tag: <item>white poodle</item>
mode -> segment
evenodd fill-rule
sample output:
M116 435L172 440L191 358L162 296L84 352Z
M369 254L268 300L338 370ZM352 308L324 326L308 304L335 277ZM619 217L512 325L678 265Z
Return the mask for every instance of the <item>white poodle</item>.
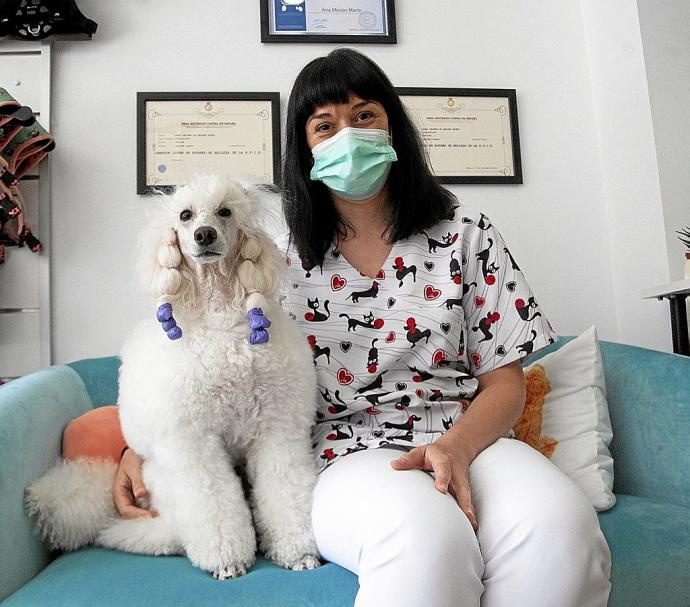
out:
M277 248L260 227L260 209L254 191L224 177L202 175L164 199L164 208L145 232L139 271L150 292L163 306L158 315L140 323L123 345L119 384L120 420L128 445L144 458L143 477L158 517L132 520L112 519L112 512L98 511L104 522L95 536L96 545L145 554L186 554L193 564L222 579L241 576L256 558L255 526L262 552L283 567L297 570L318 567L319 561L311 526L311 504L316 475L310 435L316 408L316 385L311 353L304 337L276 300L282 262ZM46 492L37 482L26 492L30 512L40 515ZM248 505L235 465L244 464L251 489ZM41 529L44 534L56 534L54 529Z

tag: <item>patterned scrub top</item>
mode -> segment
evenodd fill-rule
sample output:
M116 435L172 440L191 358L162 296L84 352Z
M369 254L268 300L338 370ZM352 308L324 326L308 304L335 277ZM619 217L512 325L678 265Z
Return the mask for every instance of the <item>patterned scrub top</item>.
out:
M288 248L288 235L278 239L278 247L285 256L288 275L281 304L304 332L313 351L320 399L313 440L321 470L349 453L384 446L409 448L434 442L467 410L478 386L477 376L519 359L555 341L556 334L541 311L524 276L495 227L484 214L464 206L456 206L451 217L426 230L394 243L389 255L375 279L359 273L333 245L326 253L322 265L306 271L293 245Z

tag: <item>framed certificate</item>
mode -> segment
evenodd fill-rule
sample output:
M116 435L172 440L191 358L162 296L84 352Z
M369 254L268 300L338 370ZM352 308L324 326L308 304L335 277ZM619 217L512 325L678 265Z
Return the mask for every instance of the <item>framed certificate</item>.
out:
M221 92L210 93L138 92L137 97L137 194L149 194L157 190L166 192L187 181L194 172L225 174L267 184L278 183L280 179L280 118L279 93Z
M522 174L517 112L516 91L511 89L417 88L396 88L405 106L421 133L433 172L442 183L507 184L523 184Z
M273 42L384 43L393 44L397 42L396 33L394 0L260 0L261 20L261 42Z

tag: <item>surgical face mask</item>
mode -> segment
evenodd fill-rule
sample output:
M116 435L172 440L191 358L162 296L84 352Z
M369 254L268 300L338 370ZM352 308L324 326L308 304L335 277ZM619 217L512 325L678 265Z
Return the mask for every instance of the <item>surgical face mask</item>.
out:
M312 181L321 181L331 190L341 197L348 200L365 200L377 194L384 186L390 170L391 163L397 160L396 152L390 144L390 137L387 131L379 129L369 129L348 127L341 130L335 135L312 148L314 163L309 176Z

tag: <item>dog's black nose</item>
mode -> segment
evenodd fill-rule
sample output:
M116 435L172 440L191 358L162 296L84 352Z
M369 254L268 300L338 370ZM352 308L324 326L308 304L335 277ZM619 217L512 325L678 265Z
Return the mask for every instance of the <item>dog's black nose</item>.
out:
M196 229L194 233L194 238L197 244L202 245L209 245L214 242L217 238L217 234L216 230L212 227L208 226L203 226Z

